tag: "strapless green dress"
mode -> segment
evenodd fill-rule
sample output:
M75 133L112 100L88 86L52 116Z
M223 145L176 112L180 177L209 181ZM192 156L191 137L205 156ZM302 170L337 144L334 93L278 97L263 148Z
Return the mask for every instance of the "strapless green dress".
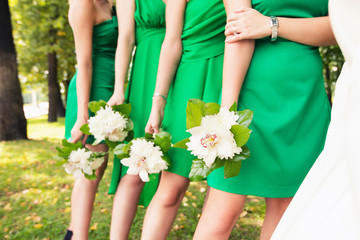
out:
M224 29L226 22L226 14L222 0L190 0L187 4L185 15L183 32L182 36L183 50L182 57L175 77L172 83L172 87L169 93L168 101L166 106L163 124L163 128L172 134L172 142L175 143L190 136L186 131L186 108L188 100L192 98L200 99L206 102L218 102L221 92L222 74L224 51ZM188 178L194 157L186 149L170 148L169 153L171 158L172 164L168 171Z
M115 15L113 18L94 26L93 30L92 47L92 62L93 68L90 95L89 101L97 101L101 100L108 101L112 95L114 90L115 72L114 68L115 62L115 53L117 45L118 31L117 19ZM77 94L76 89L77 71L70 82L68 90L65 121L65 138L69 139L71 136L71 131L77 119ZM87 141L89 143L94 142L94 137L90 135ZM93 116L93 113L89 112L89 116Z
M132 111L130 116L134 123L134 129L135 137L142 137L145 133L145 129L150 113L152 105L152 97L154 92L161 47L165 34L165 4L160 0L135 0L136 8L134 16L136 25L136 49L132 65L130 79L127 87L125 99L132 104ZM141 195L139 204L147 206L155 193L158 185L158 174L150 174L150 180L145 185ZM109 192L111 194L115 193L122 176L126 174L128 167L122 165L119 159L115 157L113 172Z
M223 169L215 170L208 178L208 183L211 187L228 192L245 195L251 195L274 198L292 197L323 148L330 118L330 106L325 90L322 72L322 61L318 48L297 43L284 39L279 38L276 42L271 42L268 38L256 40L254 54L239 97L239 109L251 109L254 113L253 121L250 127L253 131L247 144L251 153L251 157L243 162L239 175L232 178L224 179ZM295 18L306 18L324 16L328 15L328 0L315 1L309 0L252 0L252 7L267 16L279 16Z

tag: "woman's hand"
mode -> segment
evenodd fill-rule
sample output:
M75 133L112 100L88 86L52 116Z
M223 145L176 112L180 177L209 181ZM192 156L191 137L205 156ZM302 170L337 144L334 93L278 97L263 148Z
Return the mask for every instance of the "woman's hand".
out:
M109 100L108 100L107 104L110 106L112 106L122 104L124 103L125 99L123 94L115 94L115 92Z
M153 100L153 103L149 119L145 128L145 132L147 133L154 134L158 133L164 116L164 111L166 103L164 99L160 96L155 96Z
M265 16L256 10L248 7L242 7L234 12L234 13L229 15L227 19L227 23L225 29L226 43L233 43L240 40L249 39L257 39L266 37L271 35L270 21L270 17Z
M82 133L80 129L82 125L86 124L88 120L88 117L85 116L80 118L78 116L77 120L74 125L71 131L71 139L69 140L71 143L75 143L80 140L84 146L88 137L88 135L86 135L83 133Z

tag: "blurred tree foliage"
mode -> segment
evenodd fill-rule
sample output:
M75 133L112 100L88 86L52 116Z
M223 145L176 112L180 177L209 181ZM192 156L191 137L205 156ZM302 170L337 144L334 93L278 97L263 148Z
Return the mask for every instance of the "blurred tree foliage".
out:
M320 50L321 55L323 59L323 70L325 85L328 96L330 103L332 103L332 100L334 96L335 86L337 80L340 74L343 65L345 60L338 45L332 45L334 46L325 47L321 47Z
M76 62L72 32L67 20L68 8L67 1L59 0L9 0L11 8L15 42L17 48L20 78L24 86L41 87L44 91L49 93L49 121L56 121L58 115L60 116L64 114L62 101L61 100L59 83L66 93L68 84L75 71L75 67Z

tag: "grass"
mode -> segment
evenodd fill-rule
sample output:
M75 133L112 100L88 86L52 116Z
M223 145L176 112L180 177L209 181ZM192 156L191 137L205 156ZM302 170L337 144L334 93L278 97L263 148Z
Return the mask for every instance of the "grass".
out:
M56 167L54 157L56 153L55 147L59 145L64 131L64 119L60 119L58 123L48 123L45 117L28 120L28 133L30 140L0 142L0 239L32 239L37 240L62 239L70 219L70 199L73 177L65 172L62 167ZM199 218L205 195L206 183L191 183L183 201L168 239L191 239ZM107 194L111 176L112 162L111 159L107 170L101 183L97 194L91 226L89 239L99 240L108 239L112 204L112 196ZM243 213L236 224L230 239L247 240L254 240L258 238L265 210L264 199L253 197L248 199ZM131 232L129 239L140 239L142 222L146 209L139 207Z

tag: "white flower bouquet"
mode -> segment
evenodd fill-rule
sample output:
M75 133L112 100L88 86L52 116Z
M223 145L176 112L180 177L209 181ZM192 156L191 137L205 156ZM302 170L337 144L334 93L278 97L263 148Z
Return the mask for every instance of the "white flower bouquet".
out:
M85 134L89 135L93 135L95 139L94 145L98 144L103 141L107 144L110 149L114 148L121 142L125 141L129 141L133 138L134 134L133 129L133 123L129 116L131 109L131 104L125 104L115 105L111 107L107 105L106 101L99 100L101 101L94 101L89 103L89 110L96 114L89 119L88 123L83 125L80 129Z
M193 181L199 181L205 178L214 170L224 166L224 174L225 178L233 177L239 174L241 166L241 161L250 157L250 151L245 145L250 136L251 130L248 128L252 120L253 114L250 110L237 111L237 107L235 103L229 110L221 107L216 103L206 103L197 99L189 99L186 111L186 120L187 130L192 136L175 144L174 147L183 148L189 150L196 157L193 161L189 178Z
M170 159L167 153L171 146L171 135L168 133L163 131L154 135L149 134L145 134L145 137L133 139L133 140L126 144L119 144L114 150L114 152L119 159L121 159L122 164L129 167L127 174L134 175L139 175L139 176L143 182L148 182L150 179L148 174L157 173L167 169L170 163Z
M62 160L58 164L64 166L66 173L73 174L75 178L80 178L83 174L87 179L92 180L96 179L95 171L102 165L104 161L104 157L108 152L93 152L87 149L82 145L80 141L76 143L71 143L64 139L62 141L62 148L57 147L58 155Z

